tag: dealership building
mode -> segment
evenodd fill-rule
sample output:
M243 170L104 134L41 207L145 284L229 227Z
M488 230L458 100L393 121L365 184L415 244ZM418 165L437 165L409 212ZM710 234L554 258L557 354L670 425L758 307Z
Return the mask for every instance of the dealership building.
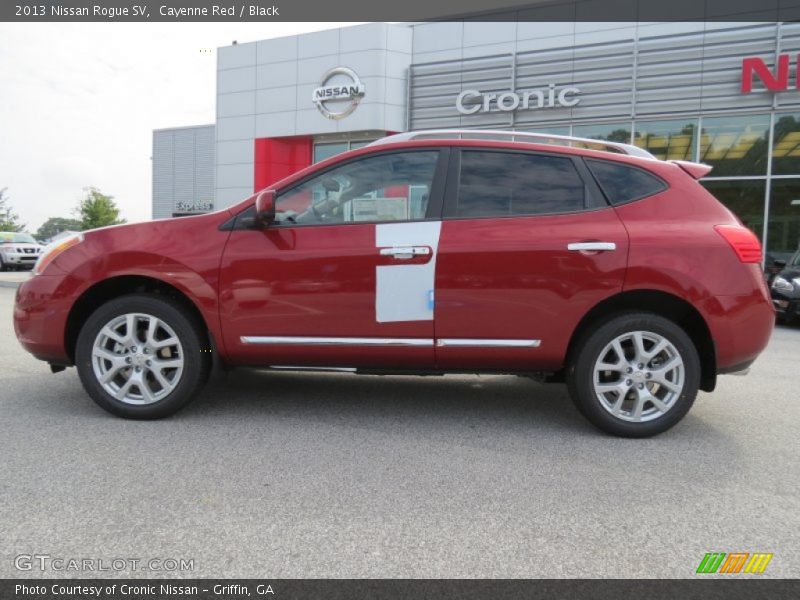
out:
M405 24L376 23L221 47L217 55L216 122L208 125L157 130L153 135L153 218L204 212L229 206L281 178L311 164L393 132L445 128L530 131L629 142L647 149L658 158L700 161L715 167L702 183L762 238L773 258L795 251L800 241L800 23L687 22L674 23L485 22L460 21Z

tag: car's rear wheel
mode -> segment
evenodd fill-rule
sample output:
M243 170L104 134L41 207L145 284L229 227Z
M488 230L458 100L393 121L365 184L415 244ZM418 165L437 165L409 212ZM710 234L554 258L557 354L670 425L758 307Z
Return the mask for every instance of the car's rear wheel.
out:
M568 368L568 386L574 402L582 414L595 425L606 432L623 437L647 437L664 432L682 419L692 406L698 391L700 380L700 360L692 340L683 329L672 321L651 313L625 313L616 316L587 332L577 345L577 351Z
M120 297L101 306L87 320L79 333L76 349L76 364L80 378L87 392L98 405L112 413L126 418L145 419L161 418L172 414L189 402L205 382L210 370L210 357L201 324L197 323L180 304L168 299L152 295L137 294Z

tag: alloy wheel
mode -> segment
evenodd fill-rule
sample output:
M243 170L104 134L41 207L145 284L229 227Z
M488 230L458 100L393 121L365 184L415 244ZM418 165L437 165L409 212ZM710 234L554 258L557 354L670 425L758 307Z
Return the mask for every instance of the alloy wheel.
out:
M128 313L116 317L103 326L95 339L92 349L92 364L94 375L105 391L115 399L127 404L139 405L152 404L168 396L180 382L184 367L184 352L180 340L174 331L166 322L152 315L141 313Z
M660 418L673 407L683 391L685 379L685 370L682 357L673 343L663 336L649 331L632 331L618 336L605 346L596 360L593 371L593 386L594 392L602 407L616 418L630 422L645 422Z

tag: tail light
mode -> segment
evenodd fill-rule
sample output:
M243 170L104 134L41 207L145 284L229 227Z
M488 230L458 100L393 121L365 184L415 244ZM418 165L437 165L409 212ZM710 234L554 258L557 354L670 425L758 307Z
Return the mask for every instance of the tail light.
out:
M739 259L743 263L760 263L762 260L762 248L759 240L752 231L744 227L732 225L716 225L715 230L726 240L736 253Z

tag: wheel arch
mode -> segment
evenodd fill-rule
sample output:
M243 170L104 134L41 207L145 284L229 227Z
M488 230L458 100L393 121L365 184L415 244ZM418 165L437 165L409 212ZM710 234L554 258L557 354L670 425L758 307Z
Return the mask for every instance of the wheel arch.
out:
M153 277L137 275L121 275L109 278L96 283L84 291L74 303L68 315L65 330L64 347L72 363L74 363L76 346L81 326L94 310L103 304L118 297L135 293L146 293L163 296L176 302L184 308L191 320L197 324L205 336L205 340L213 349L213 337L210 329L202 313L195 302L185 293L173 285L162 280Z
M690 336L698 352L701 364L701 376L700 389L709 392L714 390L717 376L715 344L709 328L701 313L691 304L682 298L665 292L654 290L633 290L620 293L604 300L592 308L581 320L573 332L567 349L567 364L571 363L579 346L582 337L596 325L612 314L631 311L640 311L651 312L675 322Z

